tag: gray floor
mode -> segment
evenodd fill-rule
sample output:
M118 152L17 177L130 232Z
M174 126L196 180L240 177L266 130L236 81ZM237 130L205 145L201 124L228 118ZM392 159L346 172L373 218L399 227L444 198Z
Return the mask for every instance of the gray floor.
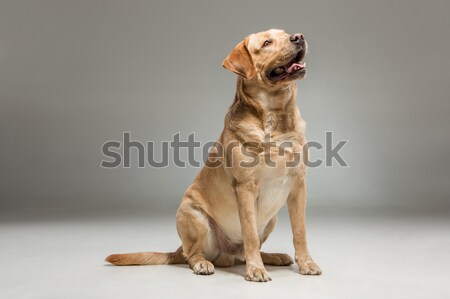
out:
M152 211L144 209L138 212L110 213L67 215L54 210L53 217L31 211L24 214L2 214L0 225L0 298L182 298L208 297L216 298L322 298L450 298L450 233L450 221L448 215L435 212L428 213L373 210L353 211L314 210L309 212L308 231L311 254L323 269L323 275L318 277L301 276L294 265L290 267L267 267L273 280L268 283L248 283L243 278L244 266L217 269L213 276L197 276L185 265L129 267L118 267L106 265L103 261L106 255L120 252L153 250L168 251L176 249L179 243L175 227L173 214L150 216ZM265 251L293 253L286 210L282 210L277 228L263 247Z

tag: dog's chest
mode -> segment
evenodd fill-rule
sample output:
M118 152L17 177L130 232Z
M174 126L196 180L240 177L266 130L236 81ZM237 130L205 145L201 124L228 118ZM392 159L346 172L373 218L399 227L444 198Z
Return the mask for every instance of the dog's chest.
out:
M293 185L294 180L294 176L290 174L286 174L286 175L264 180L260 182L260 187L259 192L256 203L257 220L258 228L263 228L277 213L286 202Z
M265 126L266 142L269 141L272 147L263 154L265 158L270 157L269 163L264 159L255 175L258 179L259 190L256 204L258 231L260 234L264 227L276 214L286 202L292 188L296 176L303 173L305 166L301 157L303 153L303 146L300 136L303 136L303 132L297 132L292 130L294 126L285 113L270 113L266 119Z
M285 132L293 129L293 123L294 122L290 121L288 113L282 110L277 110L279 111L268 111L264 119L264 132L266 135L270 135L274 133L283 133Z

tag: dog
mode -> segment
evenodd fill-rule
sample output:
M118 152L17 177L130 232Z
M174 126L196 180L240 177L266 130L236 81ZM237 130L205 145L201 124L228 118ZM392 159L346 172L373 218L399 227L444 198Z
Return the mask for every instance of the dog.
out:
M305 58L308 46L302 33L289 34L284 31L273 29L249 35L235 47L223 62L223 67L237 74L237 88L234 101L226 116L222 133L216 145L211 149L206 163L184 195L176 215L177 230L183 245L171 253L153 252L114 254L107 257L106 261L116 265L144 265L188 263L195 274L209 275L214 273L215 267L227 267L239 262L246 262L245 279L249 281L264 282L271 280L264 265L288 266L294 262L288 254L260 252L260 248L276 225L278 211L287 202L292 231L296 262L300 273L306 275L320 275L321 270L310 256L307 245L305 225L307 141L305 137L305 124L296 103L297 86L295 81L306 76Z

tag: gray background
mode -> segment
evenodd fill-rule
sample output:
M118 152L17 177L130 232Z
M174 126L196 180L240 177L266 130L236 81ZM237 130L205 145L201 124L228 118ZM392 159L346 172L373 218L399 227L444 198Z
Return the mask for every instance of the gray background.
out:
M450 57L450 1L194 1L0 0L0 298L194 298L213 294L214 298L389 298L448 298L450 270L450 158ZM332 130L335 142L349 140L341 152L349 167L320 167L309 170L308 242L311 254L324 272L320 277L300 276L296 267L267 267L273 281L267 284L249 284L243 278L244 266L218 269L213 276L199 277L191 274L187 265L140 267L107 267L102 260L110 253L144 251L173 251L180 245L174 220L177 204L199 169L194 167L138 168L135 159L131 168L104 169L99 166L102 160L101 145L108 140L122 140L123 131L131 132L132 139L159 143L180 132L184 140L191 131L204 143L217 138L222 130L224 116L233 99L236 77L221 66L223 60L237 43L249 34L270 28L304 33L309 44L308 76L299 83L298 104L307 123L307 136L310 141L325 142L325 132ZM286 208L280 212L279 225L263 247L263 251L294 253ZM324 158L324 152L313 150L313 158Z
M221 67L222 61L236 44L248 34L272 28L304 33L310 45L310 53L307 58L308 76L299 83L299 107L308 124L307 138L323 143L326 131L333 131L335 139L350 140L341 152L350 167L322 167L309 171L310 206L448 205L450 175L448 154L450 147L450 76L449 1L265 1L261 2L233 1L214 2L208 1L0 1L0 8L0 200L1 208L20 208L122 206L175 207L199 169L191 168L180 169L172 165L166 169L138 168L106 170L99 166L103 158L101 147L107 140L122 140L122 132L129 131L134 139L149 141L171 140L173 134L180 131L183 138L195 131L197 140L204 142L217 139L222 129L224 116L234 97L235 76ZM315 158L323 157L323 152L313 152Z

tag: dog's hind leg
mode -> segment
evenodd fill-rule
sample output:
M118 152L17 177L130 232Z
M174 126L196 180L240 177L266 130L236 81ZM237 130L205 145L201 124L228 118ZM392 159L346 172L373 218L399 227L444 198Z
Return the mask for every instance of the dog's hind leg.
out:
M292 259L288 254L280 253L269 253L261 252L261 256L264 264L268 265L281 266L288 266L294 263Z
M214 260L219 254L219 250L216 245L216 242L207 217L202 209L195 207L195 206L190 198L184 197L177 213L177 231L182 241L183 253L187 259L189 265L195 274L209 275L214 273L214 266L210 261Z
M292 259L288 254L280 253L270 253L260 252L263 263L267 265L283 266L287 266L293 264L293 260ZM270 234L274 229L276 225L277 221L277 215L275 215L269 222L266 226L264 230L264 232L261 238L261 244L263 244L267 239Z
M213 264L218 267L229 267L234 265L235 263L235 257L234 255L223 252L220 252L219 256L215 259L214 258Z

